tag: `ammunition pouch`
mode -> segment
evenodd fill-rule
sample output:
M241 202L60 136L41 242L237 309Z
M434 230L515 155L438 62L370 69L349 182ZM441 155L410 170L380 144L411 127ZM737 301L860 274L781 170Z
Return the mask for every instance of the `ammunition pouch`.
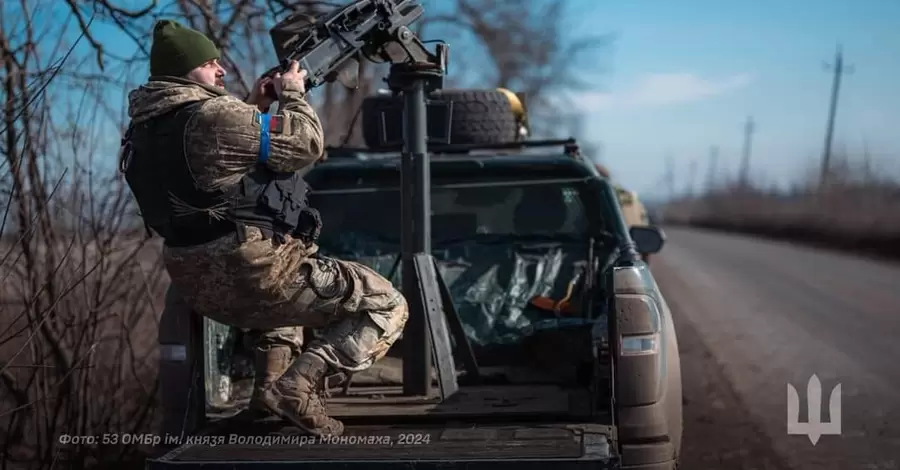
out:
M269 215L265 218L272 224L259 226L263 231L264 235L274 237L278 242L283 242L284 235L288 234L309 243L314 243L318 238L322 224L318 211L308 206L307 195L309 188L298 173L274 173L266 169L260 169L259 171L269 176L270 180L260 194L257 200L258 207Z

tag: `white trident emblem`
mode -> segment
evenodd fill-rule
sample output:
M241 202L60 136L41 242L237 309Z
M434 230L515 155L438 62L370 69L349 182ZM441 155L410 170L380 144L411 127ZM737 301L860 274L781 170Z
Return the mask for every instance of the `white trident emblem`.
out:
M818 377L814 373L809 380L807 385L808 423L799 423L799 414L800 408L798 392L789 382L787 386L787 434L792 435L807 435L814 447L822 435L841 435L841 384L837 384L831 392L829 402L830 422L822 422L821 418L822 402L822 388Z

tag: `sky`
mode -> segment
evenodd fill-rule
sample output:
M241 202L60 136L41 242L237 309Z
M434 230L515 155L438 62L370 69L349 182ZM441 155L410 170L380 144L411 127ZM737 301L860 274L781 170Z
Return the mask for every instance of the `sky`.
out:
M836 123L835 148L860 161L866 148L877 171L900 177L900 59L900 0L565 0L572 17L569 32L575 36L612 33L615 42L598 53L582 79L593 86L570 97L583 118L580 138L600 145L599 160L606 164L619 182L649 198L668 196L669 188L662 182L668 161L672 164L676 192L686 190L693 179L695 189L702 189L706 179L711 145L719 147L718 175L735 177L740 164L745 122L752 115L757 131L753 134L750 175L758 183L785 186L816 170L822 153L833 74L824 65L832 62L839 42L852 73L844 74ZM131 55L134 44L111 27L98 23L92 27L97 38L120 55ZM444 13L442 0L426 0L426 14ZM465 54L454 56L451 43L451 73L464 60ZM110 99L124 99L121 90ZM145 4L134 0L125 4Z
M735 176L740 164L745 122L750 115L757 125L752 142L750 173L752 179L769 184L785 185L798 180L817 166L822 154L833 74L824 65L833 62L838 42L842 44L846 64L853 67L842 78L835 133L835 146L859 160L867 147L875 168L900 176L900 2L891 0L797 0L783 1L641 0L615 1L580 2L583 31L605 31L618 35L610 53L604 55L606 71L596 77L597 89L578 94L574 100L585 114L585 137L602 143L602 160L622 184L650 197L668 195L668 189L660 183L669 157L673 163L676 191L689 187L691 160L695 160L697 189L705 182L711 146L719 146L718 172Z

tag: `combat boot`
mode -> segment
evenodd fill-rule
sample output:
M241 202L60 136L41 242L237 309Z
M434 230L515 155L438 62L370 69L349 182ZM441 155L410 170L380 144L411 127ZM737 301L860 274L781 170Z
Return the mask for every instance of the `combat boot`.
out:
M282 376L291 364L294 354L293 350L290 346L280 345L274 345L263 348L255 348L255 368L254 387L249 406L251 409L265 413L269 413L268 409L262 404L261 399L265 389L270 386Z
M274 384L266 388L260 401L272 412L308 433L318 436L339 436L343 433L344 425L339 421L327 416L322 395L325 391L325 376L329 369L323 359L316 355L307 352L300 355Z
M239 419L254 420L262 419L273 415L268 407L262 402L262 398L267 388L272 386L284 373L290 365L294 355L294 351L290 346L282 345L270 345L268 346L254 348L254 383L251 398L247 409L238 415Z

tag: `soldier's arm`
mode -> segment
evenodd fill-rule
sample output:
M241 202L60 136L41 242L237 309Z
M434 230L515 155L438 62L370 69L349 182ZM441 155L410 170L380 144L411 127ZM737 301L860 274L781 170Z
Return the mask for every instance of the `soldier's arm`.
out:
M279 114L262 114L256 107L231 96L221 96L205 101L190 119L185 131L185 149L194 178L201 188L212 189L234 183L254 165L261 163L278 172L293 172L308 166L320 159L324 152L324 137L320 121L312 108L298 91L284 91Z
M286 81L283 85L279 106L279 114L271 116L269 130L271 136L270 143L269 156L265 160L267 166L275 171L284 172L296 171L306 167L320 159L324 153L324 134L320 120L315 111L305 98L305 93L300 92L293 82ZM261 153L266 150L261 148Z

